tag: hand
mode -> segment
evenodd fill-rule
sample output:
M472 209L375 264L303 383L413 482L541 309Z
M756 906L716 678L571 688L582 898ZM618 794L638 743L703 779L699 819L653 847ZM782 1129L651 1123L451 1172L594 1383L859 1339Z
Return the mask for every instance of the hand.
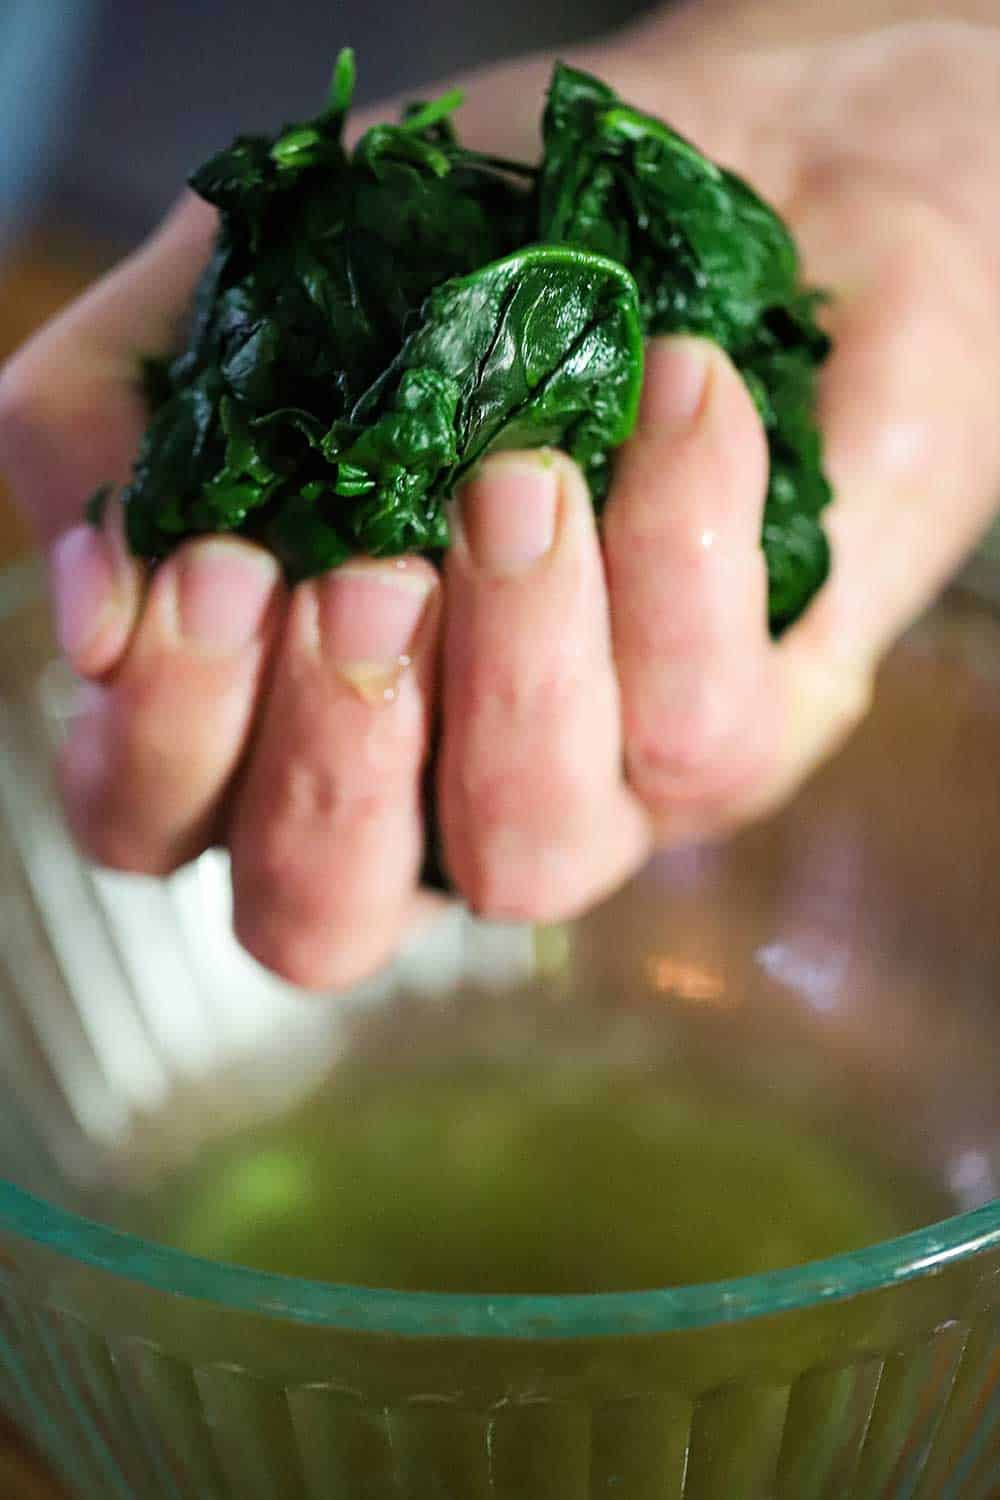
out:
M829 513L834 575L807 614L776 646L767 636L760 520L766 481L766 441L747 393L724 355L689 338L651 347L640 429L621 456L600 539L581 478L562 456L506 455L492 460L456 503L456 541L441 580L421 560L357 564L287 594L269 557L233 538L190 543L149 581L125 554L114 512L104 536L76 524L85 495L109 475L125 480L144 419L135 374L139 354L168 348L212 239L212 215L187 200L146 247L27 347L2 377L0 457L50 553L62 648L94 688L66 748L62 780L72 828L91 855L119 868L165 873L217 842L231 849L238 935L263 962L305 986L348 984L381 963L421 911L419 786L431 715L443 712L438 798L450 871L473 908L494 916L551 920L577 913L629 875L656 843L716 836L782 801L863 715L881 654L940 587L986 525L1000 490L1000 439L994 403L1000 375L1000 226L995 222L1000 32L935 26L777 48L751 40L729 49L709 4L574 57L750 178L794 224L811 278L833 289L836 354L824 383L823 416L837 501ZM474 84L462 125L472 144L529 154L548 61L492 71Z

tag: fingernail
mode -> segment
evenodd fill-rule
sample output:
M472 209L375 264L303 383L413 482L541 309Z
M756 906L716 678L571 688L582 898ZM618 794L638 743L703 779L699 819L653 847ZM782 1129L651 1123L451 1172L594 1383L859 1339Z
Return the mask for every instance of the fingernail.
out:
M364 567L344 567L334 572L318 586L321 647L342 677L368 702L393 699L400 675L411 665L415 637L423 617L429 595L436 583L424 568L413 569L403 559L399 564L387 563Z
M271 555L238 542L210 541L197 544L184 554L178 564L178 619L182 639L202 649L222 653L234 653L246 647L259 634L278 579L278 565Z
M110 547L104 536L89 525L76 526L57 541L51 553L52 589L58 641L63 652L71 661L77 661L94 641L115 604L115 569Z
M653 339L647 347L643 390L640 405L639 426L648 431L665 435L679 434L694 423L704 405L710 378L710 349L704 342L693 338L679 337Z
M484 572L501 576L522 573L546 555L554 543L557 523L558 471L550 455L542 451L536 455L497 458L487 462L477 476L465 487L460 498L462 528L472 559Z

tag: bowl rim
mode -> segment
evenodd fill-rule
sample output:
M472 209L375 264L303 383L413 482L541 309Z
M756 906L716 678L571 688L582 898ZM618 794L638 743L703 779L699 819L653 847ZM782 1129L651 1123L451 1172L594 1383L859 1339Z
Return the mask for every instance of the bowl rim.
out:
M270 1317L342 1332L423 1339L570 1340L648 1336L743 1322L857 1297L939 1272L951 1264L1000 1250L1000 1199L922 1229L848 1253L771 1272L713 1282L629 1292L542 1295L414 1292L308 1280L197 1257L69 1212L0 1179L0 1230L73 1262L159 1292L216 1305L221 1309Z
M304 1279L197 1257L65 1210L0 1178L0 1234L35 1246L66 1261L154 1291L241 1312L343 1332L424 1339L569 1340L648 1336L743 1322L853 1298L943 1271L949 1265L1000 1250L1000 1198L927 1227L853 1251L779 1270L719 1281L627 1292L554 1295L410 1292ZM38 599L43 570L35 556L0 569L0 618Z

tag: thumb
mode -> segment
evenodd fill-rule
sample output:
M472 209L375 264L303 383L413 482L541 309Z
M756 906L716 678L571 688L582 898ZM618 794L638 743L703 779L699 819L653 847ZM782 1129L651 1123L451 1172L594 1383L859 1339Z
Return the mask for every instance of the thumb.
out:
M0 378L0 464L17 502L50 555L56 626L62 649L80 674L91 678L112 671L128 645L141 600L142 573L125 546L120 504L108 505L105 523L99 530L83 523L84 503L101 485L126 482L147 417L139 373L141 358L167 353L174 347L197 280L209 256L215 229L215 214L193 197L185 198L147 244L37 334L5 367Z
M45 545L80 520L86 499L102 484L126 481L147 416L140 375L142 358L168 354L176 345L198 277L210 255L216 220L214 213L192 195L185 198L144 246L36 334L4 367L0 376L0 464L18 504Z

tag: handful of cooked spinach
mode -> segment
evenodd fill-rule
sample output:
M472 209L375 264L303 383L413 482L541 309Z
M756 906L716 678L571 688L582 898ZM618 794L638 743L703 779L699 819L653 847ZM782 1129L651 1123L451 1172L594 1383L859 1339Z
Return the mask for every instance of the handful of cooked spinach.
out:
M320 573L359 553L440 552L449 543L445 499L486 453L501 448L559 445L583 465L598 509L607 492L612 454L635 426L645 335L684 331L709 337L727 349L749 385L768 433L772 469L761 538L768 565L770 625L776 635L797 617L827 576L830 556L818 516L830 497L814 415L816 373L830 346L815 322L816 295L802 287L795 244L779 218L739 178L711 163L666 125L623 104L603 82L561 65L554 72L544 117L544 155L538 168L463 149L450 123L459 95L408 108L399 124L376 125L348 153L341 140L354 86L353 57L343 52L322 114L273 138L242 137L195 172L191 186L222 215L216 251L199 287L186 349L172 361L150 367L153 414L125 500L128 538L137 555L159 560L192 534L235 530L274 550L292 581Z

